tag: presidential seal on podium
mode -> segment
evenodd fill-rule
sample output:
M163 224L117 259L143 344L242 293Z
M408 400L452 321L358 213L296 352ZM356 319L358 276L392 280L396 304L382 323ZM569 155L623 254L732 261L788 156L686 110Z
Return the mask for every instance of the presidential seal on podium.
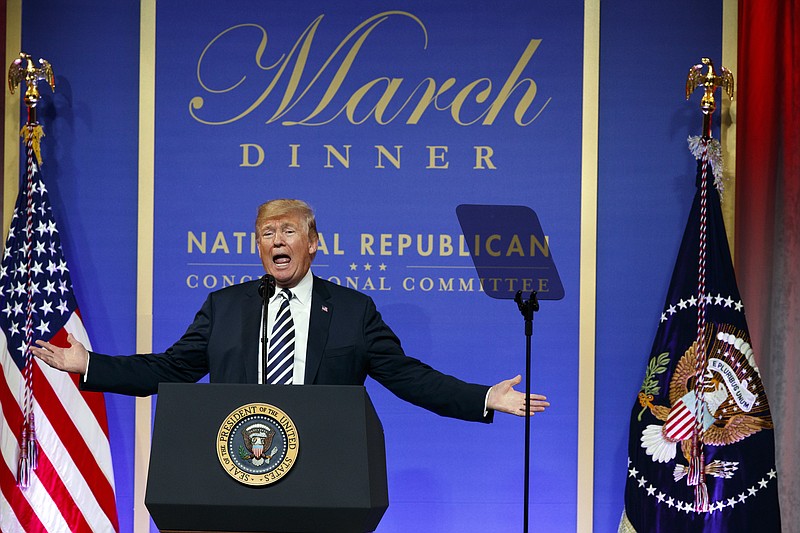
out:
M240 407L231 412L222 423L218 432L216 446L218 457L221 465L232 478L241 483L253 486L262 486L274 483L283 478L295 464L299 446L298 434L294 423L289 416L280 409L272 405L261 403L251 403Z

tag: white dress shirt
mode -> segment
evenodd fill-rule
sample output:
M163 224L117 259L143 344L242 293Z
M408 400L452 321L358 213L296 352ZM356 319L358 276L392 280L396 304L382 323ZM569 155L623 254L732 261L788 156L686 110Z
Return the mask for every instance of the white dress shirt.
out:
M307 353L311 303L313 284L313 276L310 269L297 285L290 289L292 297L289 303L295 330L295 342L292 385L304 385L304 379ZM279 311L282 297L280 295L281 289L277 288L275 294L271 297L268 307L268 314L267 329L271 332ZM263 367L262 358L263 320L262 316L262 325L259 335L259 347L258 382L261 383L261 376Z

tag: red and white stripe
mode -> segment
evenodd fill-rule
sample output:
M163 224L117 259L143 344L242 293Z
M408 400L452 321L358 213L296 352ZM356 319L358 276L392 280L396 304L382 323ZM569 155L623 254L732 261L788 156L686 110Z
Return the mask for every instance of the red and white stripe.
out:
M71 532L102 532L119 530L115 499L115 490L104 398L102 394L80 392L76 376L54 370L36 360L34 366L34 411L39 452L38 466L31 477L30 486L24 489L17 485L16 476L19 452L19 430L22 426L24 383L22 374L8 352L5 334L0 330L0 362L3 378L0 382L0 403L2 410L0 421L0 445L3 451L0 471L0 530L4 533ZM79 314L73 313L64 328L51 339L54 344L67 346L66 335L70 333L89 348L90 343Z
M671 409L663 429L663 433L666 439L671 442L679 442L687 439L691 437L693 433L695 416L682 399Z

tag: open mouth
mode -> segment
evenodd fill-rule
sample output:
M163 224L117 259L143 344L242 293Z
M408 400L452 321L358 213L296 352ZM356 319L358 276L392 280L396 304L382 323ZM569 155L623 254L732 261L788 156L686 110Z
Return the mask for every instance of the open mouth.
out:
M286 254L277 254L273 256L272 261L275 265L279 266L288 265L291 261L290 256Z

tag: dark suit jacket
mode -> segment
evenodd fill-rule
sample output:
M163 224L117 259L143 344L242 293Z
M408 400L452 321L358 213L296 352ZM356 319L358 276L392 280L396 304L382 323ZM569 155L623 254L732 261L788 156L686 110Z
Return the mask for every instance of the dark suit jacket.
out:
M416 359L405 355L399 340L382 319L371 298L361 293L314 277L305 376L305 384L340 385L363 385L367 376L371 376L401 398L441 415L468 420L491 422L492 412L484 418L484 404L488 387L465 382L437 371ZM256 383L262 301L258 293L259 280L255 280L211 293L184 335L163 354L141 354L124 357L91 353L89 369L82 389L142 396L156 394L159 382L194 382L209 374L211 383Z

